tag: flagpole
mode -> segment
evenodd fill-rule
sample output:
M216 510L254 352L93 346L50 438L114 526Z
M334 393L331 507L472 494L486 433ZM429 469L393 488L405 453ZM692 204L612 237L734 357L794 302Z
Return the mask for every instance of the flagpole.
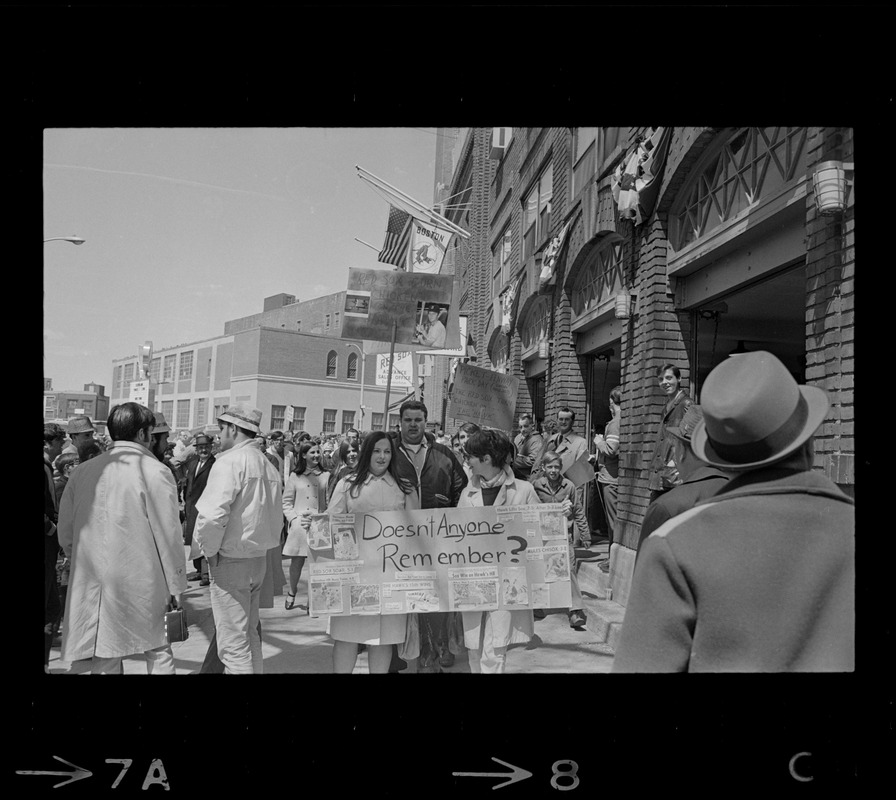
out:
M392 192L396 198L400 199L416 210L423 217L440 223L465 239L470 238L470 233L438 213L428 208L421 203L385 181L357 165L355 165L360 177L375 186L388 192Z
M397 322L393 320L392 326L388 366L387 380L385 396L384 415L384 429L388 434L389 430L389 403L391 386L394 355L394 351L396 336Z
M354 236L354 240L378 252L379 252L379 248L368 243L355 237Z

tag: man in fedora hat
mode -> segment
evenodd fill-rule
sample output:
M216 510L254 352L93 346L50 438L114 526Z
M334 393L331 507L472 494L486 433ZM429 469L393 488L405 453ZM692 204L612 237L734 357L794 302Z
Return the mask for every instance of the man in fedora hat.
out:
M735 671L740 672L853 671L855 630L854 503L826 476L813 469L813 435L826 416L830 402L821 388L798 385L783 364L771 353L759 351L729 357L710 372L701 394L704 419L696 423L691 438L692 451L702 462L737 474L712 497L663 524L646 539L637 563L613 672Z
M81 450L87 445L94 441L95 429L89 417L84 415L70 418L67 427L67 432L70 442L62 450L63 453L76 453L80 455Z
M194 444L196 455L184 464L184 525L183 529L185 546L193 546L193 534L197 517L196 504L204 491L211 468L216 459L212 452L213 440L205 434L200 434L195 437ZM207 561L200 555L193 560L195 571L187 575L188 581L199 580L201 586L208 586L210 582Z
M639 552L644 542L650 534L671 518L692 508L703 500L716 494L728 481L731 474L715 466L704 463L694 454L691 445L691 437L698 422L703 419L702 407L693 403L687 410L679 425L667 428L666 433L674 437L678 443L674 456L683 483L663 493L648 506L641 526L638 548Z
M263 670L261 640L258 630L261 587L265 576L267 551L279 545L283 518L281 482L276 470L252 442L260 431L262 412L244 403L238 403L227 408L217 420L221 433L221 450L209 474L205 489L196 505L196 521L193 534L208 562L211 583L210 594L216 629L217 651L227 674L260 674Z

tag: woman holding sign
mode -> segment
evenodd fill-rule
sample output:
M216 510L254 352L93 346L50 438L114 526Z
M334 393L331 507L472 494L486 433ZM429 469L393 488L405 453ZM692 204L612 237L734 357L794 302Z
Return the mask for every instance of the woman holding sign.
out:
M371 433L365 438L355 471L340 480L335 487L327 509L328 514L358 513L419 508L416 491L412 485L398 476L394 465L391 440L386 432L378 431ZM392 659L392 645L404 643L407 624L407 614L330 616L328 632L334 641L333 660L335 674L349 674L353 672L357 657L359 643L367 645L370 674L387 673Z
M513 443L502 431L486 429L472 434L464 446L472 473L471 484L463 489L457 508L478 506L536 504L541 502L532 485L515 477L510 465L514 450ZM468 649L471 673L500 674L505 672L507 647L511 644L528 642L534 632L533 612L527 609L509 611L505 610L462 612L465 645Z

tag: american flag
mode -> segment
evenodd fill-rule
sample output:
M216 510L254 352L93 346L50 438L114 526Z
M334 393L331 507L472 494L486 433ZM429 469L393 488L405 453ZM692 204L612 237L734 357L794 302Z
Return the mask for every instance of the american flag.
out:
M412 221L411 215L400 209L390 205L390 209L384 245L378 256L378 262L392 264L404 270L406 264L411 235Z

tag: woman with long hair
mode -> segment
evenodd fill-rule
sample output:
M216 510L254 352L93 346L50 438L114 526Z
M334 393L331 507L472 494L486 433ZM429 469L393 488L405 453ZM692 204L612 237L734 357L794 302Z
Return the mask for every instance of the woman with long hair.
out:
M285 607L288 611L296 605L296 594L301 572L308 554L307 543L307 528L301 523L313 513L318 513L326 507L326 486L328 474L320 469L321 450L319 445L308 441L303 441L296 454L295 467L287 479L283 492L283 512L288 524L288 534L282 549L282 556L290 558L288 581L289 587L285 601ZM307 611L307 604L299 607Z
M419 508L416 490L409 482L399 477L393 457L392 441L385 431L369 433L363 442L356 469L346 475L337 482L327 508L329 514L357 513ZM393 645L404 643L407 623L407 614L335 616L329 619L328 632L334 641L333 661L336 674L350 674L354 669L360 643L367 646L370 674L387 673L391 662Z
M358 444L347 439L340 443L333 455L333 466L331 470L327 488L327 501L331 497L337 482L355 469L358 463L360 453L360 449Z
M465 507L535 504L542 502L531 484L515 477L510 465L514 450L513 442L502 431L485 429L471 434L465 444L465 450L472 477L469 485L462 491L457 508ZM509 611L501 610L462 612L464 639L468 651L471 673L505 673L507 649L510 644L529 642L534 632L533 611L526 609Z

